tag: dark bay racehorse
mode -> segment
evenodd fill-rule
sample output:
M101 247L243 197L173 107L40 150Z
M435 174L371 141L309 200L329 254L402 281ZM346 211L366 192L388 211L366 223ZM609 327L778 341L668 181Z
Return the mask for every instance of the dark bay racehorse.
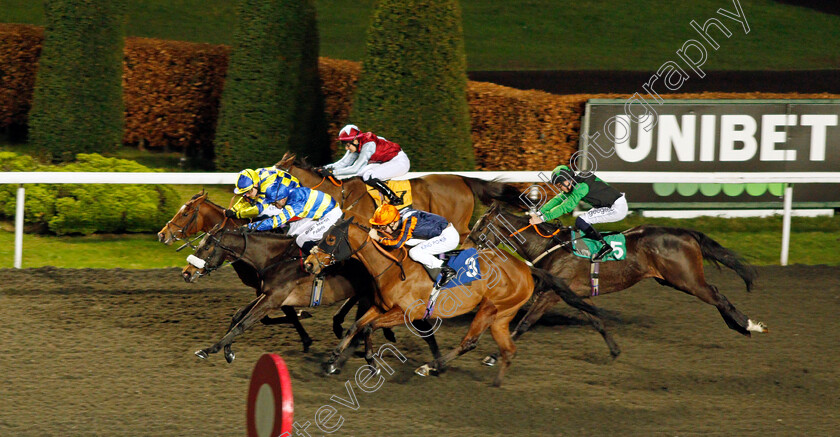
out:
M308 305L310 301L313 276L304 271L301 251L295 243L295 238L269 232L253 232L246 229L227 230L220 227L207 233L182 273L184 279L190 282L219 268L226 261L238 262L251 266L259 279L256 299L236 312L233 317L228 331L220 341L208 348L197 351L196 355L203 358L224 348L227 361L231 362L234 357L230 347L236 337L262 319L271 311L284 306ZM321 300L321 304L328 304L355 296L359 301L360 315L372 305L372 279L365 268L353 259L348 262L340 264L325 272L325 290ZM440 356L434 336L429 336L426 340L435 356ZM366 336L367 355L372 356L370 337ZM418 323L418 329L432 328L426 323ZM340 337L340 325L336 334Z
M519 197L520 193L515 187L504 183L448 174L434 174L418 178L410 179L413 203L413 208L437 214L449 220L460 233L462 243L470 231L469 224L476 200L488 204L495 200L515 208L523 208L523 204ZM317 174L309 164L301 160L296 160L294 154L287 153L274 166L288 172L299 179L302 185L325 192L338 200L344 211L351 210L356 213L371 217L375 209L374 201L367 193L366 185L360 178L356 177L339 182L332 178L325 178Z
M535 288L535 278L546 287L552 288L560 298L576 308L597 313L595 309L573 294L563 282L542 270L533 271L525 263L492 250L479 253L477 262L484 277L467 285L442 291L433 316L443 318L452 317L467 313L477 307L477 312L466 335L458 347L445 355L417 369L417 373L424 376L442 371L448 362L475 348L482 333L489 329L501 352L502 363L493 384L499 386L516 350L510 335L509 324L519 308L527 302ZM333 352L325 368L331 373L333 364L340 359L351 338L360 332L367 333L379 328L393 327L407 322L422 319L426 302L432 289L432 281L421 264L408 260L404 264L369 238L369 229L357 222L366 218L349 214L349 218L332 227L304 262L308 270L315 273L339 261L355 258L362 262L376 282L376 304L357 320Z
M207 194L202 190L181 207L157 234L160 242L169 245L176 241L187 240L184 246L193 244L188 240L197 234L207 232L219 224L223 224L225 229L232 230L248 223L247 219L225 219L224 208L207 199ZM289 323L293 325L301 338L305 352L313 342L300 322L299 316L291 306L282 306L281 311L286 315L282 317L264 317L261 322L267 325L282 324ZM260 279L255 270L246 263L237 261L231 264L239 277L246 286L253 288L259 293ZM338 322L338 333L342 331L340 326L346 314L355 302L355 299L346 308L342 308L335 316L334 323ZM226 355L230 354L226 348Z
M749 292L757 275L755 269L730 250L723 247L703 233L687 229L642 225L623 232L626 238L626 258L621 261L611 261L600 264L600 295L623 290L646 278L653 278L661 284L694 296L718 309L728 327L746 336L750 336L752 332L768 332L764 324L750 319L733 306L725 296L705 280L703 265L704 260L723 265L735 271L744 281ZM502 243L512 248L527 261L539 260L533 264L565 280L577 295L588 298L591 294L590 273L590 261L572 254L570 246L570 229L544 224L529 227L529 218L502 211L498 204L494 204L474 225L470 238L476 245L494 247ZM514 331L514 340L522 334L559 300L548 292L538 297ZM614 357L619 354L618 347L606 331L599 328ZM492 366L494 360L489 356L485 363Z

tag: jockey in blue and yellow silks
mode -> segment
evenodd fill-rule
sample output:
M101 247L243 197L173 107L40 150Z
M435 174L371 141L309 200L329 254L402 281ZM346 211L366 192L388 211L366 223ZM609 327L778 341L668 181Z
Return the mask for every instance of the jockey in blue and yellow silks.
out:
M240 172L234 191L235 194L243 196L241 201L237 203L230 209L225 211L226 216L232 218L250 218L275 215L277 212L271 201L266 201L266 193L270 190L282 186L293 188L300 186L299 180L287 172L272 167L255 169L246 169Z
M305 187L299 186L293 188L280 184L269 187L265 195L265 202L278 209L279 213L265 219L248 224L248 228L257 231L265 231L277 228L289 222L288 236L297 236L296 242L306 253L318 242L326 231L342 217L342 212L335 199L326 193Z

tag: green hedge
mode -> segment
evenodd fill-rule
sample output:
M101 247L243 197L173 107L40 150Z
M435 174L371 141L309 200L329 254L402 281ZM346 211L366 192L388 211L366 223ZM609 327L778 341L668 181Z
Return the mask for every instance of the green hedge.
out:
M81 184L64 184L58 185L32 184L26 185L25 212L25 222L56 234L90 234L96 232L116 233L125 232L157 232L180 206L179 197L173 188L165 185ZM133 161L103 157L97 154L79 154L75 163L57 166L40 165L30 157L9 152L0 152L0 171L148 172L152 170ZM8 219L15 216L16 186L3 184L0 188L0 213Z
M76 153L108 151L122 142L124 108L122 98L122 79L125 0L46 0L45 7L47 25L36 80L30 119L30 141L33 146L46 152L55 161L72 161Z
M268 156L277 159L290 150L309 157L314 162L320 163L329 157L323 101L318 72L318 41L314 6L312 0L240 0L238 23L221 102L219 121L215 140L216 164L218 169L232 171L253 167Z
M367 47L351 119L353 124L399 143L415 164L411 170L474 170L474 153L471 145L470 128L470 117L466 91L466 64L460 8L456 0L381 0L376 9L368 32Z

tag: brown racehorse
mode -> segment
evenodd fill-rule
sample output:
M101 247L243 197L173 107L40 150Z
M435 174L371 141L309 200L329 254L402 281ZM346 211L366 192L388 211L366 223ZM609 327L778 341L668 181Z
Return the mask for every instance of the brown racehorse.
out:
M302 253L295 243L295 238L269 232L253 232L243 228L231 231L219 227L207 233L182 273L184 279L190 282L221 267L225 261L244 264L250 267L258 279L257 298L235 313L228 331L222 339L211 347L197 351L196 355L203 358L224 348L226 361L231 362L234 357L230 347L236 337L264 318L270 312L280 307L306 306L310 304L313 277L303 270ZM359 299L359 314L363 313L370 307L372 300L372 279L366 270L355 259L324 272L325 284L321 304L337 302L354 296ZM435 356L440 356L434 336L429 336L426 340ZM370 338L366 335L367 356L372 357ZM417 329L432 328L428 323L419 323Z
M700 232L685 229L642 225L623 232L626 238L626 259L619 261L602 262L600 268L600 295L623 290L646 278L655 278L659 283L691 295L717 308L728 327L748 337L752 332L768 332L764 324L750 319L734 307L716 287L707 283L704 275L703 260L726 266L735 271L744 281L749 292L757 275L755 269L732 252ZM502 211L498 204L493 204L474 226L469 238L480 247L494 247L502 243L512 248L527 261L539 260L533 264L565 280L577 295L588 298L592 293L590 281L590 261L571 254L569 228L540 224L537 229L529 224L529 218ZM514 341L559 300L550 293L545 293L536 300L514 331ZM618 347L603 328L599 328L613 355L618 356ZM492 356L485 359L485 364L492 365L495 361Z
M523 203L520 199L520 192L513 186L496 181L485 181L480 179L448 174L434 174L411 180L413 208L437 214L451 222L461 235L462 243L469 233L469 222L472 216L476 199L487 204L495 200L500 201L514 208L523 208ZM368 195L365 183L357 177L339 182L332 178L324 178L313 171L313 167L304 161L295 159L295 154L286 153L275 167L288 172L299 179L302 185L325 192L339 201L343 211L349 210L362 215L372 216L375 208L373 199Z
M193 235L207 231L220 224L224 224L226 230L233 230L249 221L225 219L224 208L207 199L207 194L202 191L192 197L158 233L159 240L167 244L183 239L189 240ZM326 305L347 299L333 317L333 332L341 339L343 330L341 325L346 315L359 300L353 281L364 290L369 290L372 285L372 279L362 280L357 272L351 271L348 276L352 281L344 277L334 277L330 275L326 277L321 304ZM300 322L298 313L294 311L294 306L310 306L313 277L298 270L298 277L295 278L294 287L284 301L285 305L279 306L285 317L263 317L260 321L267 325L291 323L301 337L304 351L308 351L312 341L308 334ZM235 260L232 265L240 278L245 285L254 289L258 296L263 285L259 274L249 263ZM230 361L234 356L228 344L225 348L225 355ZM394 341L393 332L385 331L385 336ZM234 316L230 328L238 323L238 318ZM362 313L368 308L364 306L358 310ZM293 258L287 261L294 263Z
M546 286L553 288L567 303L585 311L598 312L571 292L562 281L541 270L532 271L525 263L492 250L479 252L478 261L483 278L462 287L455 287L441 292L433 316L446 318L464 314L479 307L468 332L457 348L416 370L422 376L442 371L448 362L474 348L481 335L488 327L500 350L503 361L493 385L499 386L515 352L515 348L509 332L509 324L519 308L527 302L535 288L535 276ZM392 327L423 318L425 302L430 296L432 282L423 266L411 260L404 265L369 238L369 228L356 222L362 217L351 215L332 227L305 261L307 269L316 274L326 267L351 257L360 260L375 279L377 287L376 304L357 320L333 352L326 366L327 372L332 373L334 363L340 359L351 338L360 332L367 333L378 328Z

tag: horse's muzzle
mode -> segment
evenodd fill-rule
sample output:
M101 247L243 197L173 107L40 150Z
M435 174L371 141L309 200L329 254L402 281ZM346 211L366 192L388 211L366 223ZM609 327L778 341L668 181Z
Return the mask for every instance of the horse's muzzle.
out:
M309 262L305 263L305 270L309 273L313 273L314 266L313 263Z

